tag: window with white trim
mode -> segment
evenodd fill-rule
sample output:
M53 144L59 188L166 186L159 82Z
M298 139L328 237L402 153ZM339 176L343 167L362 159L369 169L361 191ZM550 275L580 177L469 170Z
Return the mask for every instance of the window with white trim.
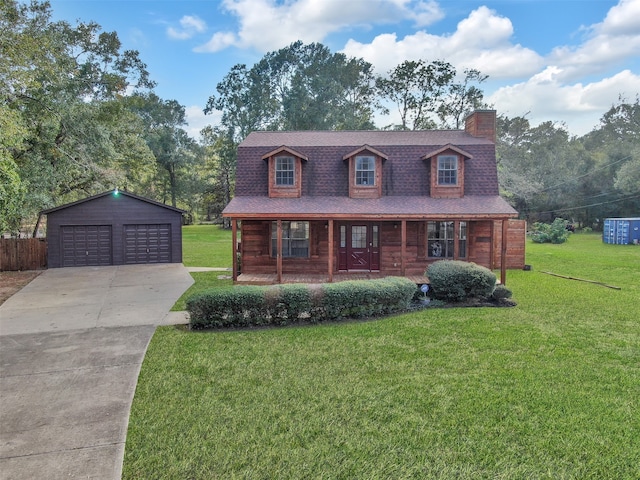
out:
M359 186L375 186L375 157L371 156L356 156L355 173L355 184Z
M294 181L295 165L293 157L285 156L276 157L275 170L275 182L277 186L294 186Z
M438 185L444 185L455 186L458 182L458 157L454 155L440 155L437 157L438 165Z
M309 256L309 222L305 221L282 221L282 257L291 257L304 258ZM272 222L272 232L271 236L272 242L272 256L277 257L277 221Z

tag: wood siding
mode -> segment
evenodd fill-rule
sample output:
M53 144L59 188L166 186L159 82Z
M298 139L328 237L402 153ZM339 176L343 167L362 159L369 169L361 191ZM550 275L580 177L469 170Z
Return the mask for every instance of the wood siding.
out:
M284 155L270 156L268 160L269 170L269 197L274 198L298 198L301 196L302 186L302 160L298 157L290 154ZM276 158L281 156L291 156L294 160L294 185L290 186L276 185Z
M349 197L352 198L364 199L371 198L380 198L382 195L383 171L383 163L381 157L373 154L370 154L375 160L374 185L367 186L361 185L356 185L356 158L362 154L368 154L366 150L357 155L350 157L348 161L349 165Z
M465 191L464 187L465 173L465 158L462 156L451 150L446 150L430 159L430 181L431 185L430 196L434 198L463 198ZM438 185L438 155L454 155L457 159L457 185Z
M427 257L426 241L427 229L427 221L406 221L406 242L403 250L402 239L402 221L380 222L380 265L379 274L387 276L410 276L423 275L429 264L440 259ZM277 259L271 256L271 221L249 220L241 223L241 248L242 274L271 275L277 273ZM501 231L502 221L480 220L467 222L467 257L459 259L474 262L488 268L500 268ZM310 221L309 258L282 258L282 274L305 275L328 275L328 231L326 221ZM525 221L509 220L507 259L507 268L522 268L524 264ZM340 234L339 221L334 228L333 240L334 266L332 274L342 274L339 268L340 263L338 258Z
M513 220L508 220L506 263L506 269L522 269L525 264L526 225L526 220ZM496 239L494 247L494 261L493 268L499 268L500 266L502 230L501 222L497 221L494 224L494 235Z
M34 270L43 269L47 267L47 243L45 239L39 238L16 239L12 238L10 239L0 239L0 271L11 271Z

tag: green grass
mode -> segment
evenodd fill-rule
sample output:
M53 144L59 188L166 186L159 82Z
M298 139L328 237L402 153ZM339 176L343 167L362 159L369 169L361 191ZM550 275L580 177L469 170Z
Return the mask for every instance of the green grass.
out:
M232 267L232 248L231 231L223 229L216 225L191 225L182 227L183 251L183 264L188 267Z
M174 327L159 328L151 342L140 375L131 413L122 478L216 479L399 479L403 478L510 479L640 479L640 323L638 317L640 293L640 247L603 245L598 235L574 235L563 245L527 244L527 260L533 271L508 271L507 283L519 305L514 308L432 309L373 321L290 328L194 333ZM621 291L542 274L542 270L618 285Z
M209 267L232 268L232 248L231 231L223 229L216 225L191 225L182 227L183 243L183 264L188 267ZM194 284L181 296L171 309L173 311L181 311L186 310L186 299L196 293L212 288L230 287L234 283L229 279L220 279L221 276L230 276L231 272L210 271L206 272L190 272L194 280Z

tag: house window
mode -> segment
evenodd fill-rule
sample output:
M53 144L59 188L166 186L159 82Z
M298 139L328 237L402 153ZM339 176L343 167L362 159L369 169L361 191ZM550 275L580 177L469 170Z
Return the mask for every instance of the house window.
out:
M449 185L453 186L457 185L458 159L456 155L441 155L437 157L438 163L438 185Z
M282 221L282 257L290 257L305 258L309 256L309 222L303 221ZM272 256L277 257L277 221L272 222Z
M428 256L434 258L453 258L454 248L453 242L454 232L454 222L442 222L428 221Z
M361 186L371 186L375 185L375 158L372 156L356 156L355 175L355 184Z
M467 258L467 222L459 222L459 234L458 243L459 245L458 250L459 258Z
M455 223L451 221L444 222L428 221L428 230L427 249L429 258L454 258L455 229ZM458 246L458 258L466 258L467 254L467 222L459 221Z
M276 157L275 172L275 179L276 185L281 186L294 186L294 157Z

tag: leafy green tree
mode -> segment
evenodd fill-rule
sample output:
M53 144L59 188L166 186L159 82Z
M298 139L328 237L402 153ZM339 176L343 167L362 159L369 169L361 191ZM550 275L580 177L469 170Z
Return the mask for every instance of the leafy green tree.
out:
M198 161L200 153L198 144L187 133L182 127L186 125L185 108L175 100L164 100L153 93L144 94L140 93L131 96L128 100L131 110L140 116L145 126L144 137L157 163L158 173L155 183L161 191L154 194L162 197L162 201L166 201L168 195L172 206L176 207L181 190L188 190L184 184L189 168Z
M598 127L581 139L586 149L593 152L596 162L597 176L594 180L595 186L590 208L592 220L608 217L622 217L636 215L640 208L640 97L636 97L635 102L629 102L621 97L618 104L614 105L604 114Z
M382 99L395 103L402 122L392 128L403 130L414 130L435 128L436 124L433 117L441 109L449 87L455 76L455 68L449 63L442 61L436 61L428 63L422 60L414 61L406 60L388 73L388 78L379 76L376 80L376 86Z
M221 127L233 133L234 142L239 142L253 130L306 129L332 130L337 129L364 129L373 128L372 118L376 100L375 83L371 65L362 59L348 58L342 53L331 53L327 47L319 43L305 44L299 41L279 50L268 53L251 68L241 64L234 66L216 87L217 93L209 98L205 112L222 111Z
M19 177L15 181L28 191L21 209L12 208L12 224L18 224L25 218L33 217L42 208L90 194L121 180L120 168L130 154L122 149L142 145L136 141L135 117L127 116L121 108L110 109L105 102L115 105L128 88L144 89L153 87L145 67L135 51L122 51L116 32L103 32L97 23L80 23L74 27L66 22L52 22L50 3L34 1L28 4L10 0L3 0L0 4L0 103L4 117L13 125L3 125L7 129L19 130L21 138L10 142L3 134L1 147L6 160L10 155L13 172Z
M486 105L483 101L484 95L482 91L474 84L482 84L488 77L488 75L484 75L475 69L464 69L464 76L460 82L452 83L449 87L445 102L440 103L437 113L443 127L458 129L460 128L464 119L475 110L486 107Z
M209 126L202 130L201 135L205 152L205 163L206 169L210 174L210 181L207 185L203 201L207 219L212 221L212 217L219 217L222 211L232 198L235 186L235 179L237 156L237 145L234 141L231 132ZM225 228L230 226L228 218L223 220Z
M395 129L406 130L433 129L438 126L446 128L459 128L466 115L483 106L483 92L475 85L483 82L489 77L472 68L464 71L464 77L456 83L457 71L449 62L439 60L428 63L423 60L414 61L406 60L389 72L387 77L379 76L376 80L376 85L381 98L395 105L400 116L401 124L390 126Z
M18 233L20 225L19 221L22 217L22 210L26 194L26 188L20 177L17 166L11 154L11 149L20 148L26 129L21 123L19 115L5 106L0 104L0 232Z
M580 215L579 209L572 208L583 204L585 192L590 192L589 179L583 173L593 168L594 158L577 139L570 137L563 125L557 125L552 122L544 122L533 128L525 117L510 118L500 115L498 122L497 156L499 180L502 193L523 216L531 221L541 219L551 221L558 215Z

